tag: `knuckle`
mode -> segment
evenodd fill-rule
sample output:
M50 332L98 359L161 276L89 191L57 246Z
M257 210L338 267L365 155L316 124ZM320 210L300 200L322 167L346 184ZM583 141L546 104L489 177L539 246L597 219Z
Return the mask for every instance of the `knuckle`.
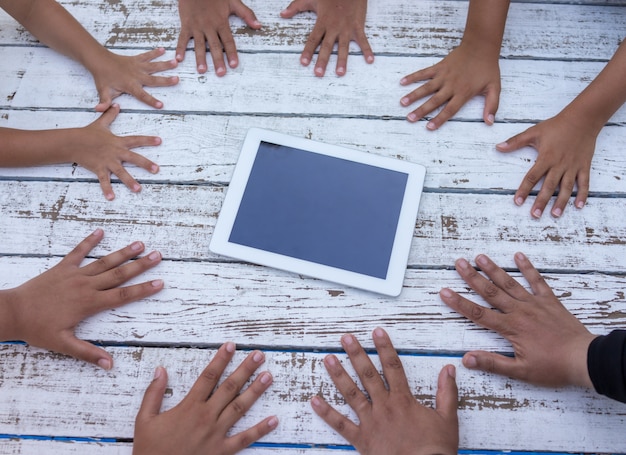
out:
M375 369L371 367L366 367L362 372L363 377L369 380L375 378L378 374L378 373Z
M484 316L485 312L485 308L479 305L474 305L471 309L470 315L472 320L477 321L481 320Z
M490 297L495 297L499 292L498 288L493 283L489 283L487 284L486 284L483 291L485 296Z
M402 370L403 366L401 360L396 356L395 356L389 360L386 364L387 367L396 370Z
M238 401L237 399L232 401L231 406L236 415L241 417L245 414L246 410L239 400Z
M117 289L119 301L124 302L130 301L132 299L132 295L130 289L127 287L123 287Z
M228 392L228 393L235 394L239 392L240 388L239 384L236 383L233 379L229 377L219 386Z

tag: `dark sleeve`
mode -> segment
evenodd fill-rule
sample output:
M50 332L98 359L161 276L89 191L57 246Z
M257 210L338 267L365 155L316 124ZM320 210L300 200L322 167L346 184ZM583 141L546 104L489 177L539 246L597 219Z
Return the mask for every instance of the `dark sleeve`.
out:
M595 389L598 393L619 401L626 403L626 330L616 330L605 336L599 336L592 341L588 349L587 362L588 370L590 377Z

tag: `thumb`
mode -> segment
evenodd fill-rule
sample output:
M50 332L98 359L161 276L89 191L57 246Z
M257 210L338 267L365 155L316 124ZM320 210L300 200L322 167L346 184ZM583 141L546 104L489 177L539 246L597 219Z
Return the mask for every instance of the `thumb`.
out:
M504 142L496 145L496 149L501 152L510 152L515 151L523 147L528 146L532 146L534 139L534 135L532 131L533 127L519 134L508 139Z
M113 366L113 360L110 354L103 349L83 340L79 339L73 334L70 334L63 342L59 352L96 365L106 370L110 370Z
M120 111L120 106L117 104L113 104L105 110L97 121L99 123L103 126L108 128L113 122L119 113Z
M255 30L260 28L261 24L258 20L253 10L248 7L241 2L240 2L233 7L233 13L239 17L250 27Z
M466 368L471 369L479 370L506 376L513 378L517 378L521 375L517 369L517 363L515 358L505 356L498 354L491 353L483 351L475 351L469 352L463 357L463 363Z
M95 111L99 112L103 112L105 111L111 106L112 102L112 97L105 88L104 92L103 90L99 90L99 102L95 107Z
M146 420L159 414L167 384L167 373L164 367L160 366L155 369L154 377L152 381L148 386L145 393L139 410L137 415L136 420Z
M436 409L438 413L447 420L457 421L458 397L458 390L456 382L456 371L454 365L445 365L440 372L438 380L438 388L436 396Z
M484 121L489 125L493 125L495 121L495 115L499 107L500 87L490 87L485 96L485 104L484 108L483 117Z
M280 13L281 17L286 18L293 18L296 14L307 11L315 11L315 10L308 0L295 0L290 3L288 7Z

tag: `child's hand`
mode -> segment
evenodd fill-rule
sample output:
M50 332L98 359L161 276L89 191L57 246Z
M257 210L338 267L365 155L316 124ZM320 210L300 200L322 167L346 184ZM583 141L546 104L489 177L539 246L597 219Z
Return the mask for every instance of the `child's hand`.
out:
M555 217L561 216L576 184L578 188L575 203L576 208L583 208L588 195L591 163L595 148L597 131L569 119L566 114L562 113L540 123L496 146L500 152L511 152L526 146L533 146L538 152L537 160L525 177L515 195L515 202L519 207L523 204L530 192L543 177L546 177L531 209L531 215L535 218L540 218L547 204L557 188L559 188L557 198L550 213Z
M226 67L224 63L224 52L230 68L238 67L238 58L237 51L230 27L229 16L234 14L241 18L250 28L257 30L261 28L261 24L257 19L253 11L239 0L179 0L179 14L181 22L181 29L176 50L176 58L179 62L184 60L187 43L193 38L196 58L197 69L199 73L207 72L206 51L206 44L209 47L216 75L221 76L226 75Z
M364 31L367 7L367 0L295 0L280 14L284 18L291 18L298 13L311 10L317 14L317 19L314 27L306 43L300 59L302 65L308 66L312 59L315 51L319 47L319 52L314 71L316 76L324 76L329 59L335 44L338 43L338 57L335 71L338 76L343 76L346 72L350 41L356 41L360 48L367 63L372 63L375 58Z
M265 359L260 351L253 351L226 380L217 387L218 382L235 351L235 345L230 342L223 345L192 387L188 394L180 403L170 410L160 414L161 405L167 384L167 373L161 366L156 369L154 379L148 387L136 418L133 451L133 455L180 455L213 454L227 455L237 453L276 428L278 421L275 417L269 417L246 430L234 435L228 435L231 429L251 407L273 382L270 372L263 372L240 394L242 388Z
M118 105L114 104L98 119L86 127L72 130L76 136L73 141L68 141L69 155L72 161L95 173L100 182L103 193L108 201L115 198L111 183L111 174L116 175L132 192L138 192L142 189L139 183L125 170L124 163L131 163L152 173L157 173L159 169L158 165L139 154L132 152L130 148L159 145L161 142L160 138L151 136L133 136L119 137L110 132L109 127L118 115L120 109Z
M143 89L144 86L151 87L160 87L176 85L179 81L178 76L164 77L151 74L171 69L177 66L177 60L155 62L151 61L163 55L164 49L160 48L134 56L123 56L107 51L105 59L90 69L92 73L100 99L99 103L94 109L99 112L104 112L110 107L114 98L122 94L126 93L151 106L159 109L163 107L163 103L152 96Z
M402 455L458 454L458 420L457 416L458 396L454 366L444 366L439 375L435 409L423 406L415 399L409 387L402 364L386 332L378 327L374 332L373 337L383 370L384 380L355 337L347 334L342 337L342 344L366 392L360 390L334 355L328 355L324 362L331 378L348 404L357 413L358 425L333 408L320 397L314 397L311 402L314 410L324 421L340 434L363 455L393 454Z
M108 370L113 364L111 356L104 350L75 336L75 328L83 320L97 313L153 295L162 289L164 283L159 280L123 287L118 287L161 262L161 254L157 252L125 264L144 250L142 242L136 242L124 248L81 267L81 263L89 253L103 238L103 230L97 229L54 267L16 288L0 292L0 297L7 297L6 304L12 317L2 323L7 323L7 329L1 339L22 340L31 345L68 355L97 365Z
M483 114L484 121L489 125L493 124L498 107L501 87L500 72L497 54L494 59L462 43L439 63L406 76L400 82L402 86L431 79L401 99L401 105L407 106L425 97L431 97L406 117L411 122L415 122L444 105L442 110L427 123L428 130L435 130L458 112L464 104L477 95L485 95L485 104Z

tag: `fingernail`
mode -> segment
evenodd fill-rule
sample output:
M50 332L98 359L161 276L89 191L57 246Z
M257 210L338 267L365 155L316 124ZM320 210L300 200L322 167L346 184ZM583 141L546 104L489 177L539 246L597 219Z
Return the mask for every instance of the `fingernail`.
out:
M101 228L97 228L97 229L93 231L92 235L95 236L99 236L103 235L103 230Z
M138 241L131 243L131 250L136 252L141 251L143 247L143 243Z
M138 184L134 184L132 187L132 191L135 192L139 192L141 190L141 186Z
M256 27L260 27L263 25L257 20L256 19L253 23L254 26Z
M516 197L514 201L517 206L519 206L523 205L524 201L525 200L521 197Z
M495 116L493 114L489 114L487 118L487 120L489 124L493 124L495 121Z
M476 259L477 264L484 266L488 265L488 261L486 257L486 256L482 255L478 255Z
M159 172L159 166L155 164L151 166L151 173L155 174Z
M453 365L449 365L446 370L447 370L447 373L452 379L456 379L456 369Z
M158 100L155 104L155 107L159 109L161 109L163 107L163 103L159 101Z
M404 106L408 105L410 101L408 97L405 97L401 99L401 104Z
M463 364L468 368L476 368L477 366L477 360L474 356L470 355L468 355L463 358Z
M540 218L542 214L542 210L540 209L535 209L532 213L533 217L538 218Z
M235 350L236 348L234 343L232 342L229 342L225 343L225 348L227 352L231 353L235 352Z
M505 142L503 142L498 144L497 143L496 148L506 148L508 144Z
M268 422L268 426L271 428L275 428L278 424L278 420L277 417L273 416L275 417L270 418Z
M266 372L261 374L260 381L262 384L266 385L271 382L272 376L268 373Z
M584 207L585 203L582 201L578 201L576 202L576 206L578 209L582 209Z
M562 210L560 208L556 208L551 211L553 212L551 212L554 217L560 217L562 214Z
M324 70L322 68L318 67L316 68L315 69L315 74L319 76L322 76L324 74Z
M183 60L183 56L181 54L177 54L176 57L175 57L178 62L184 61Z
M326 364L330 366L334 366L338 364L336 357L333 355L327 355L324 360Z
M114 194L112 193L107 193L106 195L105 193L105 198L110 201L114 199Z
M226 74L226 69L221 67L216 70L216 74L219 78L220 77Z
M258 352L258 351L254 353L252 358L254 362L259 363L264 359L264 355L260 352Z
M207 68L206 65L200 64L202 65L198 65L197 70L198 68L198 72L202 73L206 71Z
M468 269L469 267L470 266L468 261L464 259L458 259L456 263L461 269Z
M418 120L417 115L413 113L411 113L407 115L407 119L411 122L414 122Z
M402 78L400 81L400 84L403 85L407 83L407 79L406 78Z
M446 298L451 298L453 295L450 289L446 288L444 288L440 290L440 295Z
M345 335L341 338L342 342L343 343L348 346L351 346L354 342L352 335L346 334L348 335Z
M376 328L374 331L374 336L377 338L383 338L384 336L384 330L381 328Z
M98 366L108 371L109 370L112 368L112 365L110 360L105 358L103 358L97 361Z
M366 60L368 64L369 63L373 63L375 59L375 57L373 56L368 56Z
M233 59L229 61L229 66L232 68L236 67L238 63L238 61L234 59Z
M151 283L152 287L155 288L161 288L163 285L163 280L159 279L157 280L153 280Z
M307 58L303 57L302 59L301 57L301 64L305 65L305 66L309 64L310 62L311 61Z
M338 75L342 75L345 74L345 68L341 67L338 67L336 71Z
M320 407L321 403L321 401L319 397L315 396L311 399L311 402L312 406L316 407L316 408Z
M431 130L431 131L436 129L436 126L434 122L428 122L426 128L427 126L427 129Z
M155 261L161 258L161 256L160 252L156 251L152 251L148 256L148 259L151 261Z
M163 367L159 366L155 369L154 373L153 380L160 378L163 372Z

